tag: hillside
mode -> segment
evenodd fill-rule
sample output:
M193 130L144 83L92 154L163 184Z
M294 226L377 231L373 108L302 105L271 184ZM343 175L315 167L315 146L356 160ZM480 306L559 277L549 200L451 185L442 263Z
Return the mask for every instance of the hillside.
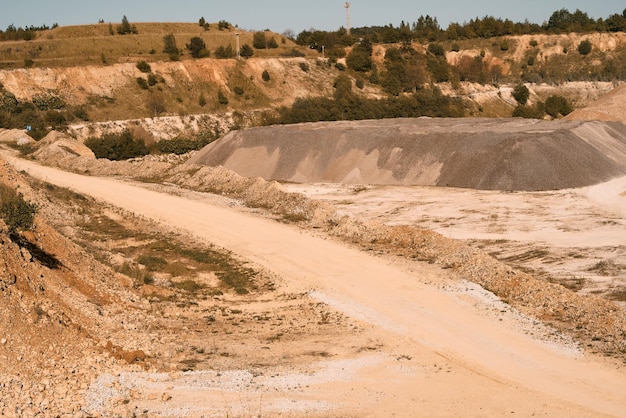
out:
M270 32L266 36L278 39L278 49L254 49L254 58L245 60L215 59L214 48L235 42L235 28L219 31L214 23L208 31L195 24L158 24L137 24L138 35L108 35L108 24L57 28L39 33L33 41L0 41L0 77L3 90L24 104L33 103L41 109L59 110L66 123L79 123L84 119L92 122L215 113L244 112L273 109L283 105L290 106L298 98L333 97L335 81L339 75L347 75L353 84L352 92L360 97L375 98L387 97L391 65L386 60L386 51L399 46L394 44L374 44L371 58L377 71L354 71L345 68L346 58L324 57L316 51ZM533 106L553 95L563 96L577 108L587 106L624 80L626 35L617 33L546 35L464 40L440 43L444 57L431 55L428 44L413 43L412 49L419 59L412 64L410 56L403 57L413 77L408 86L435 86L450 97L462 97L466 116L509 117L517 104L511 95L512 88L523 80L531 89L529 105ZM210 58L192 59L185 45L195 36L203 38L211 54ZM170 61L163 52L163 35L174 33L178 47L183 53L180 61ZM594 45L591 54L584 56L574 51L582 40L588 40ZM267 123L263 118L246 116L245 126ZM241 43L252 43L253 33L240 31ZM143 73L135 64L144 61L149 64L149 70ZM438 81L444 70L449 81ZM342 53L349 55L354 47L345 47ZM428 62L438 62L439 70L434 70Z

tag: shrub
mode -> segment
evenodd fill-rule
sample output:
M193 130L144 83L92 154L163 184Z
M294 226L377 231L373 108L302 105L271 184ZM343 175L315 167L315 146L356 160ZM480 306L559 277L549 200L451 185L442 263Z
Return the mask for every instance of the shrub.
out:
M222 20L218 22L218 29L221 31L230 29L231 25L230 23L224 20Z
M139 87L143 89L148 90L149 88L147 80L142 77L138 77L136 80Z
M163 52L169 55L170 61L178 61L180 56L180 52L177 46L175 36L171 33L164 36L163 40L164 46Z
M97 158L105 158L111 160L116 160L120 161L147 155L148 151L144 141L140 140L135 140L129 130L125 129L121 134L106 134L99 138L89 138L85 141L85 145L92 150Z
M445 55L445 51L442 45L433 43L430 43L428 47L428 51L435 56L440 57L444 57Z
M207 143L207 141L201 138L197 139L191 139L178 137L168 140L162 140L156 143L155 147L160 153L181 155L187 153L191 151L200 149L204 147Z
M358 46L354 48L346 58L346 63L351 70L358 71L366 72L372 69L372 62L370 53L367 48Z
M206 45L203 39L199 37L194 37L190 39L190 43L185 46L190 52L191 56L195 58L205 58L210 56L210 52L206 49Z
M25 201L22 194L1 182L0 184L0 217L5 223L11 232L28 229L33 225L35 214L37 210L37 206Z
M270 49L274 49L278 48L278 44L274 37L271 37L267 42L267 48Z
M554 118L561 116L565 116L572 112L573 108L566 98L561 96L553 95L547 98L545 104L545 112Z
M584 56L589 54L592 50L592 45L590 41L588 40L582 40L578 47L578 52L582 55Z
M252 47L249 46L251 45L245 44L241 47L240 52L240 56L244 58L249 58L253 56L254 55L254 51Z
M137 69L142 72L145 73L149 73L151 72L151 68L150 64L145 61L141 60L143 61L139 61L136 65Z
M37 95L33 97L32 102L39 110L56 110L61 109L67 105L60 97L52 95L46 94L40 94L42 95Z
M214 56L219 59L226 59L231 58L235 56L235 53L231 45L227 45L227 46L220 45L214 52Z
M266 49L267 47L267 42L265 32L261 31L262 32L255 32L253 36L253 47L257 49Z
M244 94L244 90L243 87L239 86L235 86L233 89L234 93L241 96L242 95Z
M148 75L147 81L149 86L153 86L157 84L158 82L157 76L151 73Z
M545 113L543 103L540 102L535 106L518 105L514 110L512 116L517 117L535 119L542 119Z
M223 105L227 105L229 103L228 99L221 89L218 92L218 100L219 104Z
M308 63L304 62L300 62L299 65L302 71L307 72L309 71L309 67Z
M206 98L202 92L199 97L198 102L199 106L203 107L206 106L207 103Z
M264 70L262 74L262 80L266 82L270 81L271 78L269 72L266 70Z
M530 95L530 91L523 83L519 83L514 89L512 93L513 98L521 105L526 105L527 102Z

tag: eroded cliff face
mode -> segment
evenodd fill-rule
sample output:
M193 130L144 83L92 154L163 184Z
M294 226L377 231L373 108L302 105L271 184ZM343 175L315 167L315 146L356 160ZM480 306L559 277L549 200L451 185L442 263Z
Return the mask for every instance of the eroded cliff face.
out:
M239 61L208 58L173 62L151 62L149 74L140 71L135 63L119 63L111 65L58 68L37 68L0 71L0 84L20 101L31 101L36 98L54 96L71 106L84 105L91 121L125 120L159 116L177 116L183 114L209 114L266 109L292 104L297 98L321 96L332 97L334 79L344 73L323 59L287 58L253 58ZM591 41L595 51L612 56L619 53L626 44L626 33L598 33L592 34L540 35L509 37L510 50L473 47L445 53L450 65L458 66L463 59L473 59L480 56L484 66L489 69L499 67L505 77L518 71L531 54L538 65L552 59L572 59L576 53L576 47L584 38ZM447 94L462 95L467 101L468 113L477 116L509 116L516 103L510 93L512 89L501 80L489 80L485 85L466 82L459 84L442 83L438 86ZM565 96L578 108L588 105L616 86L612 83L590 82L575 82L556 85L531 85L530 105L554 93ZM379 85L365 83L364 89L353 89L359 94L370 97L380 97L384 94ZM372 57L380 71L384 71L385 45L375 45ZM138 78L147 80L150 74L154 83L144 88L138 84ZM219 103L218 96L220 91L228 97L228 104ZM604 65L600 60L586 63L590 65ZM270 75L269 79L262 77L265 70ZM424 50L423 46L415 45L416 50Z

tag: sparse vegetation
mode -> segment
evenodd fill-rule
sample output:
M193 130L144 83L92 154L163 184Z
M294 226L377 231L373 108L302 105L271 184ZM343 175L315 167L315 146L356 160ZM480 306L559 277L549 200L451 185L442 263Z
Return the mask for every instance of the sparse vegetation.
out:
M129 130L125 129L121 134L106 134L99 138L94 137L86 139L85 145L91 149L97 158L103 158L111 160L125 160L137 157L148 155L148 149L144 141L134 138Z
M0 183L0 216L11 232L16 232L29 229L33 225L35 213L37 212L37 206L26 201L21 193L3 183Z

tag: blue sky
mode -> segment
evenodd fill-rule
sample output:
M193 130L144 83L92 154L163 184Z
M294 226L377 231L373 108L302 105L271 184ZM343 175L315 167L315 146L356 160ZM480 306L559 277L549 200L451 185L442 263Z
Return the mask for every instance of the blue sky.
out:
M291 28L296 34L307 29L334 30L346 25L345 0L314 0L300 1L290 0L98 0L0 0L0 29L5 30L8 25L25 26L57 23L63 26L67 25L97 23L101 18L106 22L119 23L125 14L131 22L197 22L202 15L209 22L226 20L244 29L255 30L269 29L280 33ZM580 9L594 18L605 18L614 13L621 13L626 6L624 0L433 0L427 1L393 0L350 0L351 27L385 25L390 23L396 26L402 21L413 23L422 15L435 16L444 29L451 22L462 23L476 17L483 17L487 15L519 21L528 20L535 23L541 23L549 18L551 13L564 7L572 11Z

